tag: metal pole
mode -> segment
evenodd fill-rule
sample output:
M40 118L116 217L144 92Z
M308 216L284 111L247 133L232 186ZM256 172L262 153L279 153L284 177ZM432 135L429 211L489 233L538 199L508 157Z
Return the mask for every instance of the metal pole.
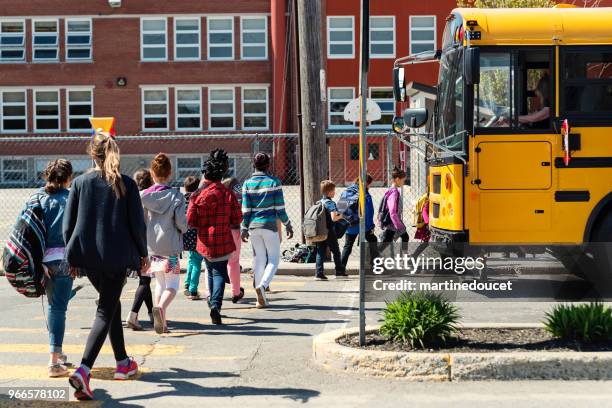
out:
M365 332L366 323L365 310L365 274L366 248L367 244L365 234L366 223L365 220L365 200L367 169L366 142L366 112L367 79L369 56L369 0L361 0L360 31L360 44L361 48L360 55L360 116L359 139L359 162L360 166L359 189L359 214L360 265L359 276L359 342L360 346L365 346L366 339Z
M293 0L293 22L292 33L295 39L295 47L296 75L297 103L297 122L298 144L298 165L300 189L300 226L302 226L304 221L305 205L304 171L303 156L302 114L301 107L301 83L299 63L299 39L297 33L297 26L298 22L297 13L297 0ZM299 227L302 232L301 237L302 244L307 243L303 234L303 228Z

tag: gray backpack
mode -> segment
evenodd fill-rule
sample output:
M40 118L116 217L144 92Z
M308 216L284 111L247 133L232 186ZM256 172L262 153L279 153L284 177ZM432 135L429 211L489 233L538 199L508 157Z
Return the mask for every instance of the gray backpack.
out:
M327 239L328 232L325 207L322 201L318 201L308 209L304 216L303 231L304 236L309 244L323 241Z

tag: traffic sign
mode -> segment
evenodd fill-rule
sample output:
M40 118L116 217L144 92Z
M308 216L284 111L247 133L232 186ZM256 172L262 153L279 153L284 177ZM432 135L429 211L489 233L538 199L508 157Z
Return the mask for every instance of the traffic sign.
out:
M350 122L360 122L360 100L361 99L357 98L348 103L344 110L344 117L345 121ZM381 110L377 103L373 100L368 98L366 102L366 119L368 122L375 121L380 119L382 114Z

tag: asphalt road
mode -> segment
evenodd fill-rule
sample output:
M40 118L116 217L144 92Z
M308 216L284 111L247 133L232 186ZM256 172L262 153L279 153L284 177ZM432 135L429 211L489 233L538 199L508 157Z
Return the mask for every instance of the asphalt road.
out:
M410 383L399 380L364 378L322 371L312 364L312 336L325 331L356 324L358 307L358 282L354 276L345 281L318 282L302 277L279 276L272 284L271 307L262 311L254 308L254 293L250 286L250 278L245 275L243 285L248 290L244 303L234 305L229 300L224 304L225 326L211 326L205 301L188 301L182 294L172 303L168 316L172 333L160 337L149 328L143 332L125 331L128 352L136 358L143 371L137 380L122 382L111 381L114 360L109 345L105 346L94 368L92 384L97 401L86 406L123 407L185 407L190 406L257 407L310 405L332 407L513 407L612 407L612 382L577 382L555 381L430 383ZM40 299L29 300L19 295L1 278L0 287L0 387L66 387L67 379L47 379L46 374L48 339ZM552 303L506 302L487 303L460 303L465 322L540 322ZM73 361L78 362L95 310L96 292L86 284L70 304L64 348ZM68 405L70 403L18 403L0 395L0 407L20 406L51 407ZM125 316L136 286L136 280L130 280L122 297ZM378 321L381 304L368 304L368 324Z

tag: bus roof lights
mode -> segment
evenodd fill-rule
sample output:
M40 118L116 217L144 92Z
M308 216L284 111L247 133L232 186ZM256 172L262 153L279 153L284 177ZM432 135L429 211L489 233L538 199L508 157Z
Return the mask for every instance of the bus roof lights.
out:
M467 20L466 23L467 26L470 27L474 27L478 26L478 24L477 20Z

